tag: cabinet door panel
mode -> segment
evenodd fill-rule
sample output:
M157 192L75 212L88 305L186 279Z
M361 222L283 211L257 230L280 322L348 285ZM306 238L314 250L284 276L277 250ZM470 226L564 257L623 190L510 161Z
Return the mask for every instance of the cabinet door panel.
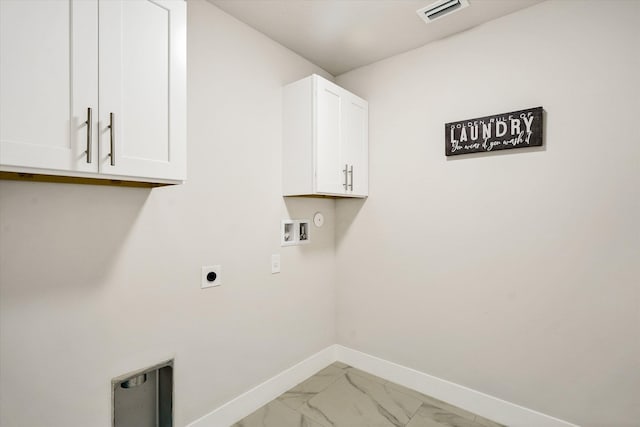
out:
M97 0L71 1L1 0L0 5L0 165L97 172L97 150L92 150L93 156L91 163L87 163L87 109L91 108L97 117L98 86L97 82L98 62L97 49ZM93 126L92 144L96 144L97 131Z
M185 45L184 2L178 1L125 0L121 1L104 1L100 3L100 59L101 173L156 178L183 179L185 174L185 143L186 108L185 101ZM111 131L114 137L115 165L111 165ZM109 128L111 122L110 113L113 113L113 129Z
M323 80L318 80L316 91L317 98L316 103L317 108L316 123L317 138L316 143L316 192L325 193L344 193L343 179L344 175L340 172L345 168L340 163L341 158L340 154L341 122L342 118L341 114L342 92Z
M343 136L341 150L342 163L348 164L350 169L349 180L350 185L347 191L348 194L364 196L368 194L368 105L361 100L352 96L345 96L343 107Z

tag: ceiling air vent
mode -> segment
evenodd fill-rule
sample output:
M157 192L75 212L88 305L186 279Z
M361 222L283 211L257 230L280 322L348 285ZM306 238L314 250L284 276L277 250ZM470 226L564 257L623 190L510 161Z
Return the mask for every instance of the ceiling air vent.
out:
M425 22L430 23L449 14L460 10L469 6L468 0L440 0L416 11L417 13Z

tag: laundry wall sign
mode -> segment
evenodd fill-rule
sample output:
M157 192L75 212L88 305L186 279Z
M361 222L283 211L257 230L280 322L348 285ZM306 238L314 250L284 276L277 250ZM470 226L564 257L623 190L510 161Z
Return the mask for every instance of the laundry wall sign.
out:
M537 107L523 110L454 122L445 124L445 156L482 152L491 152L499 150L537 146L543 146L543 107Z

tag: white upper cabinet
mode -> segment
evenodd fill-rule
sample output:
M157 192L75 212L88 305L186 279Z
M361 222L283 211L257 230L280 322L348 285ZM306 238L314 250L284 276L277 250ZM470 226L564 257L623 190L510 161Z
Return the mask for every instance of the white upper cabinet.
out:
M342 105L342 137L341 154L342 158L341 163L348 167L347 171L348 193L355 196L368 196L368 103L365 101L349 93Z
M97 132L98 82L98 41L97 2L0 0L0 164L67 171L98 172ZM89 110L93 119L88 122Z
M311 105L315 105L315 123L313 127L316 131L315 140L315 160L316 176L314 192L331 194L344 193L346 189L344 184L348 175L340 173L343 157L341 153L342 124L341 107L345 101L345 94L342 89L324 79L312 77L315 88L311 96L315 95L315 102L311 101ZM309 129L310 143L313 138L313 129ZM288 162L284 162L285 168Z
M368 193L368 106L367 102L333 83L317 75L313 75L286 86L284 90L283 175L283 196L311 196L366 197Z
M0 42L0 171L156 183L179 183L186 178L186 6L183 0L135 0L0 0L1 35Z
M100 106L100 152L105 154L100 157L100 168L103 173L140 177L155 177L181 180L185 178L186 97L185 92L186 70L185 58L186 26L185 1L132 0L112 1L99 1Z

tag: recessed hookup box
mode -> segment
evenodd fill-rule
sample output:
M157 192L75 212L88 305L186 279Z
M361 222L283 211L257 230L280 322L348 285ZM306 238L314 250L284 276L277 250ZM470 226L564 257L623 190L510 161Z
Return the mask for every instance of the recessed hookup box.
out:
M173 359L156 365L125 374L112 380L112 427L173 427Z

